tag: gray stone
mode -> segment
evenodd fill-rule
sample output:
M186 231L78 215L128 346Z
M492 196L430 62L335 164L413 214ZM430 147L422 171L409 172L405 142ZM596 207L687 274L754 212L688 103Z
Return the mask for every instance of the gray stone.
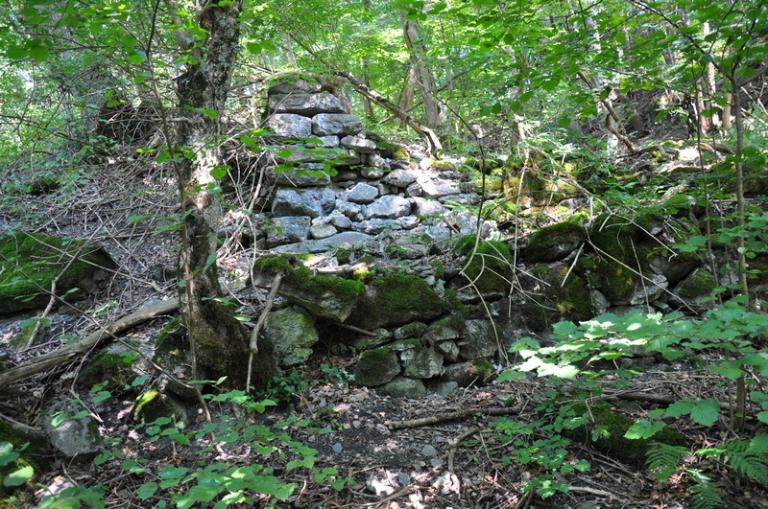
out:
M472 193L464 193L460 194L452 194L438 197L438 200L442 203L449 203L463 205L476 205L480 203L481 197L480 195Z
M386 160L378 154L373 153L369 156L368 160L368 164L372 167L382 169L388 166L388 164ZM380 178L379 176L375 178Z
M456 382L460 386L465 387L475 383L484 383L488 374L484 372L485 370L479 367L475 362L468 361L458 363L448 364L444 366L443 373L439 380Z
M432 457L437 456L438 452L434 446L427 444L421 450L421 454L424 456L428 457Z
M277 114L290 113L311 117L319 113L344 113L346 112L339 98L327 92L309 94L303 93L275 94L269 95L268 102L269 111Z
M358 222L352 223L352 229L361 232L372 235L376 235L387 230L400 230L402 227L398 220L392 219L371 218L373 219L368 219Z
M373 154L376 149L376 145L374 141L357 136L345 136L340 141L341 145L362 154Z
M315 217L328 214L333 210L336 199L335 193L330 188L317 188L295 189L280 188L275 194L272 206L272 214L275 216L306 216Z
M426 395L426 388L424 384L421 380L398 376L388 383L376 389L381 394L393 397L407 397L409 398L422 397Z
M405 375L414 378L427 379L441 374L444 360L442 355L432 348L426 347L403 351L400 355Z
M366 218L372 218L376 217L383 218L395 218L409 215L411 210L411 203L408 199L395 195L387 195L380 198L364 208L364 214Z
M420 223L420 219L418 217L411 215L407 216L401 217L396 220L402 229L409 230L414 228Z
M355 381L361 385L370 386L378 386L387 383L397 376L401 371L401 367L396 352L386 347L369 350L362 353L356 365L355 376Z
M352 135L360 133L363 129L362 123L357 116L346 114L337 114L322 113L315 115L312 119L312 132L319 136L342 135Z
M295 79L291 79L279 78L279 81L277 81L268 88L268 95L273 95L297 93L316 93L322 91L322 86L319 82L307 80L301 78Z
M435 345L436 349L441 353L448 362L453 362L457 361L460 355L460 350L457 344L453 341L441 341Z
M301 138L310 136L312 133L312 125L311 120L300 115L292 114L273 114L267 120L267 127L277 136L293 138Z
M416 170L404 169L399 169L391 172L383 179L384 183L400 188L406 188L411 184L415 182L420 173Z
M637 305L655 301L660 296L663 294L668 285L666 277L660 274L650 274L646 275L651 281L643 280L643 284L636 287L630 298L630 305Z
M313 239L322 239L330 237L338 233L336 228L331 224L323 222L324 223L313 224L310 228L310 233Z
M377 197L379 193L377 188L365 183L358 183L344 193L344 198L351 202L365 204L372 202Z
M309 234L310 224L310 218L306 216L288 216L284 217L274 217L266 227L267 233L267 246L272 247L283 244L298 242L305 240Z
M70 458L83 455L88 455L98 452L101 447L101 439L99 435L97 423L89 416L78 419L69 418L82 408L77 405L66 402L60 402L53 405L44 422L44 427L51 444L57 451Z
M303 166L291 168L275 173L276 182L280 185L285 185L302 187L313 186L325 186L330 184L331 180L330 175L324 171L324 166L321 164L311 163L307 163Z
M467 320L465 323L464 337L459 343L461 357L467 360L472 360L489 357L493 356L499 347L494 331L494 326L492 322L488 320ZM499 335L502 331L497 327Z
M376 335L372 336L364 335L352 341L351 346L360 351L379 347L391 342L392 338L392 334L386 329L381 328L371 331Z
M281 245L274 249L277 253L319 253L331 251L341 248L350 249L359 249L363 248L370 243L373 238L371 236L358 232L341 232L326 238L311 240L290 244Z
M398 340L409 338L419 338L427 331L428 327L427 325L421 322L413 322L400 327L399 327L393 331L394 338Z
M281 366L289 367L305 363L312 356L312 346L320 339L314 324L314 320L303 308L292 306L269 313L264 331L265 337L271 344Z
M461 336L461 330L456 326L462 324L462 318L458 316L448 316L432 323L424 333L424 338L433 343L450 340L458 340Z
M371 179L381 179L384 175L384 170L379 167L372 167L368 166L370 167L365 167L361 169L360 173L364 178Z
M423 217L438 216L443 214L446 212L446 208L438 201L419 197L412 197L411 199L415 207L415 212L418 216Z
M418 182L411 183L406 189L406 195L410 197L420 197L424 195L424 192L421 186Z
M352 222L349 218L338 212L334 211L329 217L333 225L337 228L343 229L347 229L351 228Z
M457 382L453 381L435 380L431 380L426 382L426 386L428 391L438 396L443 398L448 396L457 390L459 386Z
M335 211L353 220L358 219L362 214L362 209L361 205L355 204L338 198L335 202Z
M321 146L324 148L334 148L339 146L340 142L338 136L323 136L318 138L321 140Z
M417 181L426 197L437 198L444 196L459 194L460 192L460 187L458 182L433 176L423 173L418 176Z

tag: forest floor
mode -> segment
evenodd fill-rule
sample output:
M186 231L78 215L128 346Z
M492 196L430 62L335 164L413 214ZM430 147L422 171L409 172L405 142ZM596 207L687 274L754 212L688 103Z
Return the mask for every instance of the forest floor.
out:
M586 439L572 442L566 462L589 461L590 471L568 474L569 492L544 499L523 490L527 482L543 473L535 466L510 462L510 455L518 444L498 433L494 423L499 417L530 424L542 418L537 403L547 398L549 387L543 379L530 379L461 389L446 398L393 399L339 380L332 383L319 367L322 361L340 374L353 359L332 356L326 353L304 372L307 390L297 391L290 404L257 416L237 414L250 423L278 426L295 439L317 450L315 468L336 467L338 475L355 481L339 491L313 481L307 470L285 471L276 454L263 461L284 481L297 484L293 495L278 507L330 508L426 508L483 509L568 508L573 509L628 508L681 509L692 506L685 485L673 482L660 489L643 465L622 463L609 451L599 451ZM120 264L120 272L91 299L76 304L104 324L150 300L172 297L175 293L174 277L161 273L175 266L176 244L173 234L162 233L177 210L170 174L147 170L145 163L128 158L119 164L102 166L98 177L72 182L65 196L53 195L30 202L21 199L0 210L0 222L5 228L22 226L52 233L90 238L103 243ZM224 461L242 465L253 461L253 451L241 447L204 449L151 442L137 431L132 416L135 396L113 398L99 415L101 436L116 437L124 456L149 459L141 468L152 472L169 465L177 466ZM613 394L634 415L682 397L730 399L714 382L713 375L683 363L651 367L624 392ZM97 465L88 460L56 459L36 482L51 489L74 485L102 485L107 489L106 508L152 507L135 498L135 491L143 481L141 472L126 471L124 462L113 459ZM82 358L65 372L50 373L1 392L0 414L34 424L43 406L58 397L72 397ZM747 486L722 471L721 478L726 507L747 509L768 508L768 491ZM83 334L95 325L81 316L73 315L48 331L48 338L58 338L67 333ZM701 448L724 437L708 436L708 429L691 425L685 430L689 443ZM10 354L19 362L61 346L60 338L31 349ZM135 339L151 339L164 323L158 320L131 333ZM228 406L209 403L213 419L232 411ZM46 492L39 490L27 500L34 506ZM197 407L196 424L205 424L204 412Z

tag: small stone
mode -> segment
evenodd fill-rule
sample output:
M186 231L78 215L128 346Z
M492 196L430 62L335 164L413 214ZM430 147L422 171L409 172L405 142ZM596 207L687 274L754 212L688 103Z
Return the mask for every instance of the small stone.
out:
M331 223L337 228L343 229L347 229L351 228L352 224L351 220L342 214L334 211L331 216Z
M357 116L346 114L336 114L320 113L313 117L311 123L313 133L319 136L340 135L352 135L360 133L363 129L362 123Z
M415 182L419 173L418 171L407 169L402 169L398 170L395 170L389 173L384 179L384 183L400 188L405 188L409 185Z
M340 141L338 136L322 136L318 138L320 139L322 148L334 148L339 146Z
M419 218L410 214L409 216L401 217L396 220L402 229L409 230L415 228L420 222Z
M345 216L350 219L355 220L361 213L362 209L361 205L355 204L338 198L335 202L335 211Z
M266 323L265 336L273 346L276 355L282 367L289 367L302 364L308 360L312 353L312 346L320 339L312 317L302 308L297 306L287 307L270 313Z
M458 182L446 179L434 177L427 174L421 174L417 180L423 191L424 195L433 198L438 198L443 196L459 194L460 192L460 187Z
M400 230L402 227L398 220L390 219L373 218L354 223L351 226L353 230L372 235L376 235L387 230Z
M402 352L400 356L404 370L404 374L409 377L423 379L427 379L441 374L444 359L442 355L434 349L422 347Z
M369 179L379 179L384 176L384 172L382 168L378 167L365 167L360 172L363 177Z
M439 397L443 398L448 396L458 389L458 383L454 381L445 381L438 380L434 381L429 381L427 384L427 389L432 393Z
M409 474L405 472L399 472L397 476L398 477L398 481L402 486L406 486L410 484L411 483L411 479Z
M341 145L362 154L372 154L376 151L376 146L375 142L356 136L346 136L340 140Z
M377 188L365 183L358 183L350 189L345 192L344 196L348 201L356 203L365 204L371 203L377 197L379 193Z
M334 453L339 454L342 452L343 448L342 444L337 442L338 443L333 444L332 449Z
M377 388L377 391L382 394L394 397L407 397L411 398L418 397L422 397L426 395L426 389L423 382L420 380L399 376L382 386Z
M328 214L333 210L336 199L335 193L330 188L311 188L297 189L281 188L276 191L272 206L272 214L275 216L306 216L315 217Z
M369 165L378 169L382 169L388 166L387 161L382 157L378 154L374 154L369 155L368 162Z
M421 322L413 322L406 325L399 327L393 331L393 335L395 339L400 340L408 338L419 338L427 331L428 327L427 325Z
M434 468L438 468L442 466L443 465L443 461L441 459L437 458L431 458L430 461L430 465Z
M411 183L406 189L406 194L410 197L420 197L424 195L424 192L421 186L418 182Z
M438 452L435 447L429 444L426 444L421 450L421 454L424 456L428 457L432 457L437 456Z
M379 198L365 208L364 212L365 218L372 218L376 217L385 218L395 218L409 215L411 210L411 202L407 199L400 196L392 195L388 195Z
M310 218L307 216L287 216L285 217L275 217L267 227L267 246L273 247L278 245L302 241L306 239L310 230Z
M322 239L333 236L337 233L337 229L331 224L325 223L319 223L321 224L312 225L310 228L310 233L313 239Z
M439 216L446 212L446 208L438 201L421 197L412 197L411 199L414 204L416 215L422 217Z

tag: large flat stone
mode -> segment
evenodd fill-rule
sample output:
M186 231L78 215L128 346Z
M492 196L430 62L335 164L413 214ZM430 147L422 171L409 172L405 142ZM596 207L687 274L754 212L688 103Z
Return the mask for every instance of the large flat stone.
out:
M270 95L268 101L268 107L270 112L277 113L291 113L311 117L319 113L344 113L346 112L342 103L336 96L327 92L322 92L311 94L301 93L279 94Z
M354 115L344 114L337 114L321 113L316 115L312 119L312 132L319 136L344 135L352 135L360 133L363 129L362 123L358 117Z
M282 188L277 190L272 205L272 214L277 217L284 216L305 216L316 217L328 214L333 210L336 199L335 193L330 188L314 188L294 189Z
M321 239L309 240L301 242L279 246L274 251L282 253L319 253L331 251L341 248L350 249L359 249L364 247L374 238L369 235L357 232L342 232L335 235Z
M406 198L396 195L385 195L364 208L364 214L366 218L396 218L409 215L411 211L411 201Z
M310 217L306 216L289 216L285 217L274 217L267 228L267 246L272 247L283 244L299 242L307 239L309 233L311 221Z
M267 127L277 136L293 138L298 138L309 137L312 132L312 123L310 119L301 115L291 114L273 114L267 120Z

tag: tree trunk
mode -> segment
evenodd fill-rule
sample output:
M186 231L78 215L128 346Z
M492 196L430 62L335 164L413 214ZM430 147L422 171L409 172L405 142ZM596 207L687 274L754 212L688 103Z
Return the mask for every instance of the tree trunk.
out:
M180 303L193 352L195 378L213 380L226 376L230 387L243 387L248 367L248 338L244 328L231 312L216 300L222 293L218 280L216 259L217 243L216 229L220 212L211 169L222 161L215 138L218 133L238 44L239 32L238 18L243 0L235 0L225 8L211 3L199 13L199 25L209 33L202 50L194 49L196 60L178 80L179 118L175 146L184 148L183 158L178 148L175 156L183 218L180 266L183 280L180 291ZM255 357L254 386L263 386L275 372L269 348L263 348ZM201 111L217 113L213 119Z
M443 122L443 114L439 104L435 98L435 79L428 65L426 48L421 39L420 39L418 22L409 20L404 17L404 39L409 52L411 63L416 75L419 88L421 93L425 114L425 124L432 129L439 127Z
M400 97L398 106L402 111L407 112L410 110L413 102L416 77L414 67L409 63L404 79L403 86ZM404 128L406 123L402 122Z

